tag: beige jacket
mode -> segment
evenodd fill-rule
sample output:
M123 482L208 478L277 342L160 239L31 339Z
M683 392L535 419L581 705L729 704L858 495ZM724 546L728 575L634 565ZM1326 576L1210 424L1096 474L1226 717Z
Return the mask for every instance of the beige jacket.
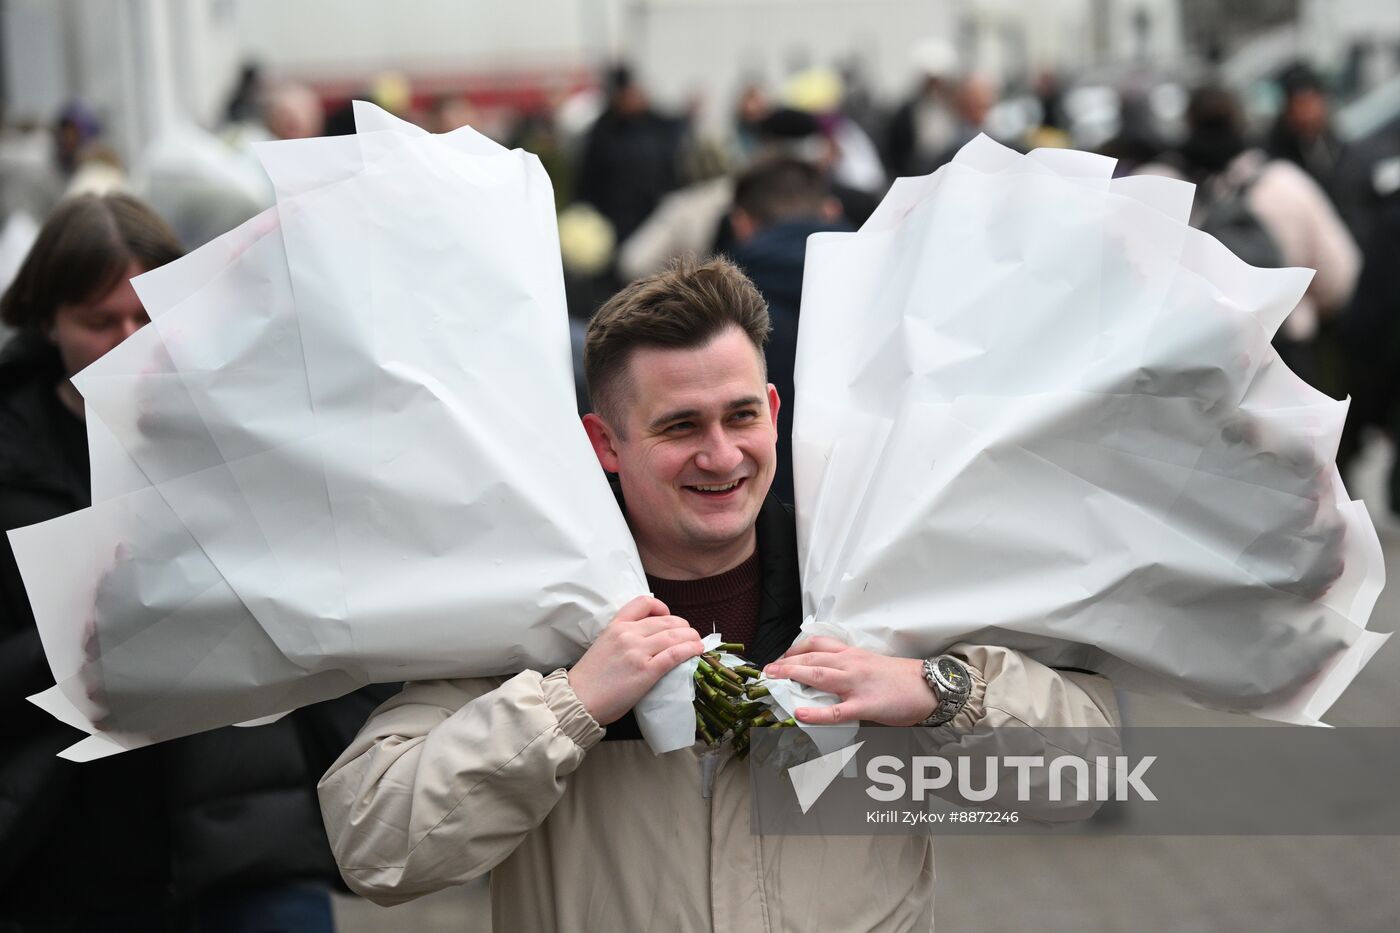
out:
M750 783L746 763L722 756L709 799L703 796L699 758L691 749L654 757L643 741L601 741L604 731L583 708L561 670L545 676L529 671L511 678L415 683L380 708L319 784L321 804L335 855L350 888L387 906L490 873L494 929L535 933L561 931L926 931L931 928L934 881L932 843L925 835L852 837L757 836L750 833ZM1118 726L1111 684L1091 675L1056 672L1007 649L959 646L974 672L973 697L948 729L951 739L968 744L1003 725ZM1085 732L1083 757L1117 752ZM1028 815L1052 819L1084 815L1070 809Z

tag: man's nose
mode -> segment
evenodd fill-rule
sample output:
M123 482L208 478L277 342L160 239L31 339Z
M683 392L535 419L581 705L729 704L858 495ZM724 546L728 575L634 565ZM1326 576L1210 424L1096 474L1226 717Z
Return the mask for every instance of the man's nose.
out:
M739 466L743 459L743 453L722 427L717 427L706 434L701 451L697 454L696 462L699 467L707 472L724 475L728 475Z

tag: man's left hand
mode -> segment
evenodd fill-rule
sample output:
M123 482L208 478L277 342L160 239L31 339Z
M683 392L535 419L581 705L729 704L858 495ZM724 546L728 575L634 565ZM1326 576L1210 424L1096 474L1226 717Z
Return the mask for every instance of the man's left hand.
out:
M795 717L803 723L819 725L866 721L895 726L918 725L932 714L938 701L923 676L922 660L891 657L847 645L833 638L817 636L799 643L763 670L766 677L786 678L836 694L842 702L830 707L802 707L794 711Z

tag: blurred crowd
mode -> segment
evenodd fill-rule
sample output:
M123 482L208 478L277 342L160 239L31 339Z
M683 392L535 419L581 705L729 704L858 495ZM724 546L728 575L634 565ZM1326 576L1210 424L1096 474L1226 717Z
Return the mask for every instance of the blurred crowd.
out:
M1119 173L1165 173L1197 184L1193 221L1256 266L1311 266L1318 274L1274 342L1292 369L1324 392L1354 399L1338 462L1347 468L1367 431L1400 432L1400 269L1400 113L1347 140L1334 125L1335 102L1325 77L1301 62L1276 75L1277 113L1262 123L1225 85L1180 86L1135 73L1118 82L1106 117L1103 82L1042 72L1012 87L960 69L952 47L934 41L919 46L904 99L878 101L853 70L805 69L776 87L755 81L744 87L723 120L701 119L701 102L679 113L657 107L639 77L624 66L528 107L484 106L469 95L419 94L401 75L376 76L356 95L437 133L471 124L503 144L536 152L554 182L566 290L577 353L587 317L621 286L686 254L727 253L750 275L770 304L774 328L769 354L770 379L790 399L806 242L810 233L856 229L868 218L894 177L932 173L980 132L1016 149L1074 146L1113 156ZM315 778L373 705L371 696L292 714L277 731L221 730L76 770L52 756L77 736L23 702L48 675L12 557L5 547L0 574L2 704L22 735L0 771L0 903L28 913L25 923L0 914L0 929L47 929L276 929L213 925L235 903L257 910L312 911L289 928L326 929L325 889L336 880L312 799ZM73 101L48 125L0 126L0 279L8 340L0 354L0 514L8 529L88 505L82 402L67 380L145 321L126 279L206 242L270 206L274 195L251 150L253 142L354 132L350 102L248 68L232 90L221 126L172 126L127 165L109 144L100 115ZM93 926L43 920L44 905L63 900L60 880L74 859L121 865ZM782 406L777 493L791 500L790 406ZM149 891L159 891L157 913L120 914L128 903L149 911ZM1391 479L1391 503L1400 503L1400 479Z

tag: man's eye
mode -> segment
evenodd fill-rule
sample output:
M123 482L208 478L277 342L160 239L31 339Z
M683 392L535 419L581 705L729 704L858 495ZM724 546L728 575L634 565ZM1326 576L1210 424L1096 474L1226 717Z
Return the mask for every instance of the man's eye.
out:
M734 420L741 421L750 421L755 419L758 417L758 413L753 410L743 410L734 413L732 417Z
M686 421L673 423L665 428L665 433L670 434L681 434L693 429L693 422Z

